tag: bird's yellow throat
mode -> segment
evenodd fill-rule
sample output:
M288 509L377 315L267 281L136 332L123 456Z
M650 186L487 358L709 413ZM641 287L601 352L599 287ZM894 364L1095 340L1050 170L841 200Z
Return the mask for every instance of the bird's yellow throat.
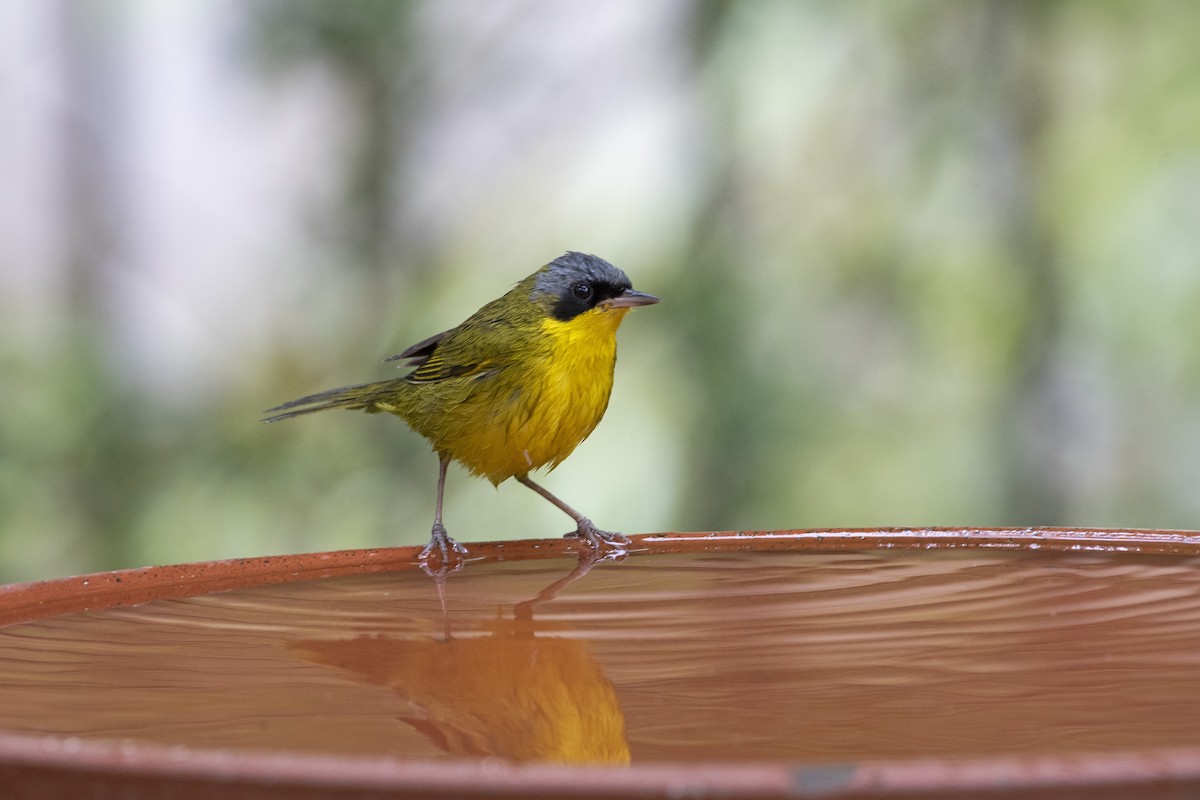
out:
M548 317L541 322L542 368L527 376L521 412L508 418L508 441L525 441L528 446L520 453L523 469L516 470L517 474L545 465L552 469L568 456L594 429L605 413L611 392L616 354L616 331L628 308L606 310L594 309L564 322ZM499 468L490 477L494 480L503 474L505 468Z

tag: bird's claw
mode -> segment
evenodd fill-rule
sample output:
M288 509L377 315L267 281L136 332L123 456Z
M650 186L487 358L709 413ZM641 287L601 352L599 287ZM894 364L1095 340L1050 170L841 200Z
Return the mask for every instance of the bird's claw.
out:
M428 568L430 559L436 552L440 558L440 566L443 570L452 562L456 562L454 568L456 570L462 567L462 558L468 553L467 548L449 536L444 526L440 523L435 523L433 527L430 541L420 552L417 557L422 566Z
M593 550L607 550L614 556L622 556L627 552L630 539L619 532L610 532L600 529L588 519L584 518L579 524L577 531L566 534L566 538L580 538Z

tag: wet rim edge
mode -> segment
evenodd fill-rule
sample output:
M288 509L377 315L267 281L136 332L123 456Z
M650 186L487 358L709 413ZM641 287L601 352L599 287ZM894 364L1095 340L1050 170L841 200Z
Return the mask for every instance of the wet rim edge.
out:
M0 627L69 612L138 604L154 599L176 599L229 590L346 575L418 569L419 546L290 554L128 569L0 586ZM769 551L974 548L1074 552L1113 552L1143 554L1200 555L1200 532L1188 530L1033 528L877 528L873 529L806 529L763 531L678 532L632 535L630 558L681 552ZM567 538L471 543L464 569L475 563L562 558L579 554L583 545Z
M296 798L358 796L480 797L485 798L537 797L616 798L641 797L838 798L952 797L957 798L1033 797L1143 798L1178 797L1181 786L1193 791L1200 786L1200 748L1165 748L1143 751L993 758L885 760L835 764L735 763L674 764L658 763L611 767L540 764L521 765L492 761L425 761L294 752L224 751L121 741L17 734L0 731L0 786L18 790L22 785L75 791L86 787L92 796L108 796L111 789L131 798L156 797L162 785L188 785L182 797L227 798L235 788L257 797L256 788Z

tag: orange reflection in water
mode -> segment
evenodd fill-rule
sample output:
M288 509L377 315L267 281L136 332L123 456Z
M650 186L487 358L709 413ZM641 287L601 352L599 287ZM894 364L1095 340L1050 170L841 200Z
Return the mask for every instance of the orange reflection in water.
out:
M339 668L368 684L387 686L414 709L399 717L451 756L497 756L519 762L535 760L562 763L627 764L630 758L623 715L612 683L581 641L547 634L534 620L534 607L586 573L592 564L585 560L563 580L558 580L532 600L514 605L513 618L505 618L503 605L483 636L457 637L452 633L453 621L445 607L445 635L440 638L404 638L370 634L349 639L320 639L300 641L290 645L298 655L313 662Z

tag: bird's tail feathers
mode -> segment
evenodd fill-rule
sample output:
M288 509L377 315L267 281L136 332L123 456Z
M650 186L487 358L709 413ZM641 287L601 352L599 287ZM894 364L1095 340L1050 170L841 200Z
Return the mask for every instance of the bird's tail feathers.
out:
M264 413L283 412L264 418L263 422L274 422L327 409L341 408L357 410L377 411L376 404L394 393L397 384L402 383L402 379L394 379L386 381L336 388L299 398L269 409Z

